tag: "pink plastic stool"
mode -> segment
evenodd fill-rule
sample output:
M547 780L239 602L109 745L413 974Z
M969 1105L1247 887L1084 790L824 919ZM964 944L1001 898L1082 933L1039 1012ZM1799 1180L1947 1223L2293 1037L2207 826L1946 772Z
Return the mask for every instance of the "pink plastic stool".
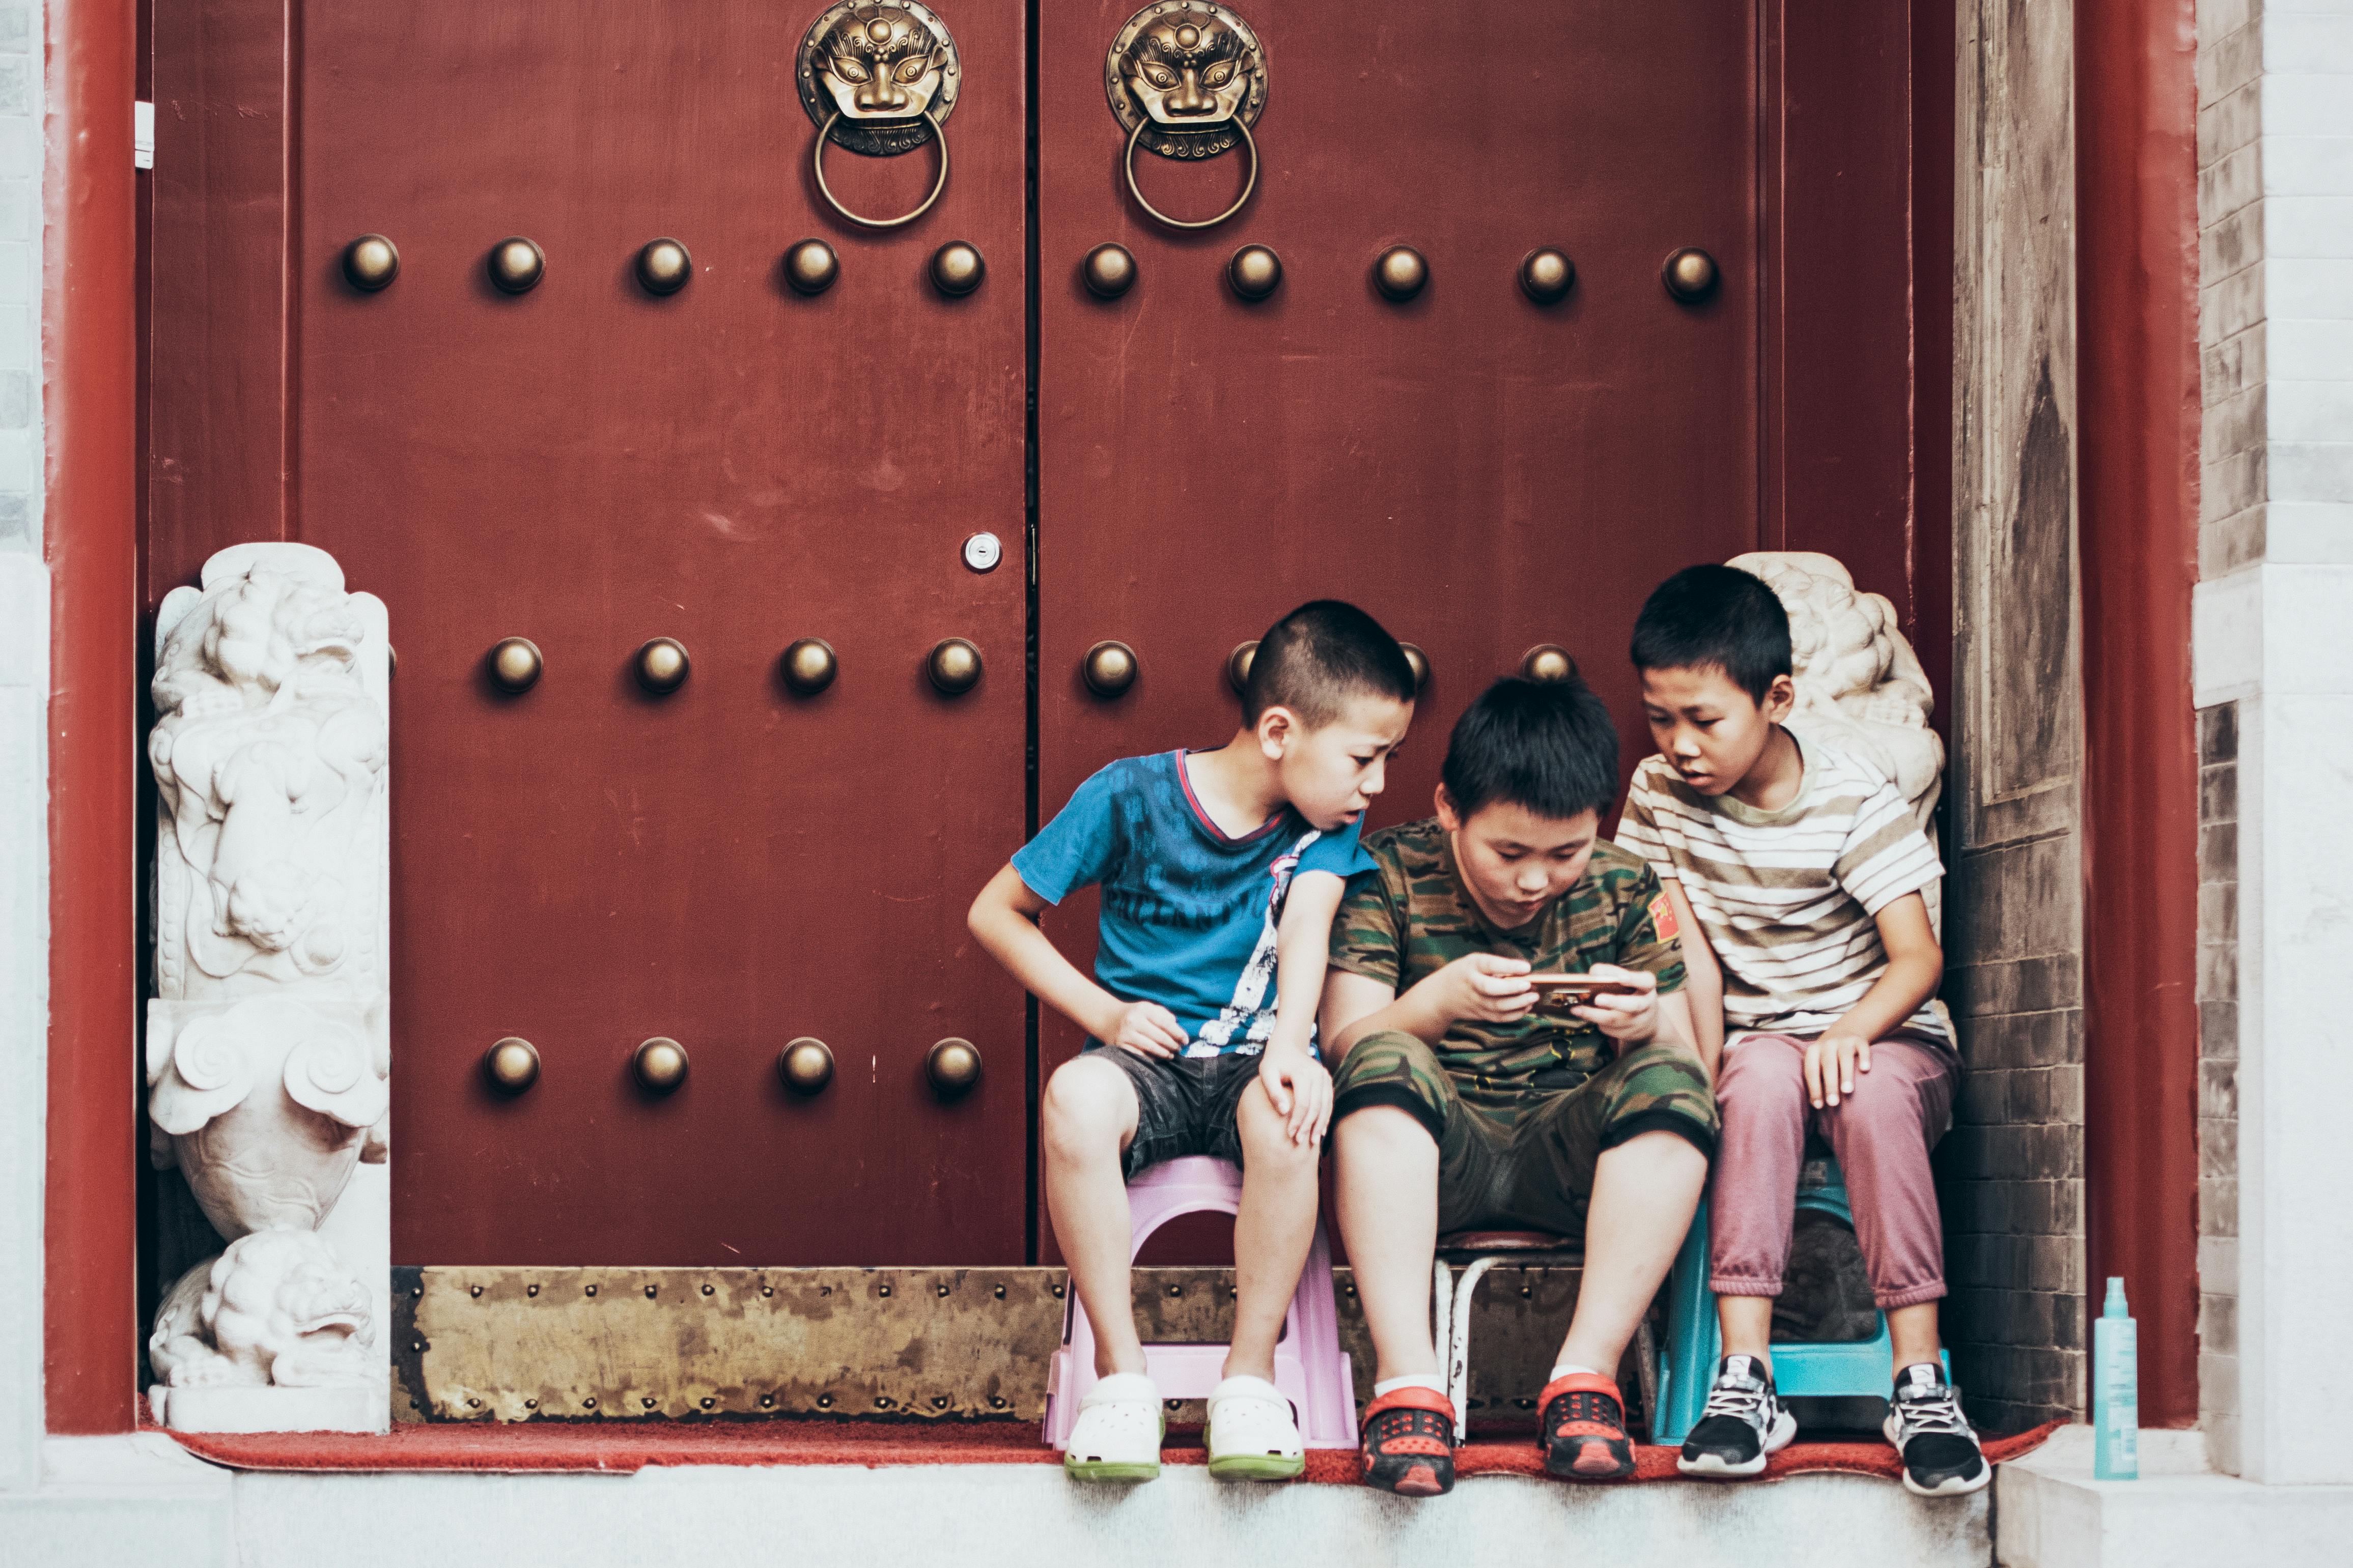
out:
M1353 1448L1356 1443L1352 1363L1339 1347L1329 1248L1319 1223L1274 1356L1274 1384L1293 1404L1307 1448ZM1183 1157L1149 1168L1129 1184L1133 1259L1157 1228L1178 1215L1208 1211L1236 1214L1242 1183L1239 1167L1219 1158ZM1064 1333L1050 1371L1043 1437L1049 1447L1066 1447L1082 1402L1096 1379L1093 1335L1074 1288L1067 1292ZM1165 1399L1204 1399L1219 1382L1228 1345L1208 1343L1145 1344L1147 1368Z

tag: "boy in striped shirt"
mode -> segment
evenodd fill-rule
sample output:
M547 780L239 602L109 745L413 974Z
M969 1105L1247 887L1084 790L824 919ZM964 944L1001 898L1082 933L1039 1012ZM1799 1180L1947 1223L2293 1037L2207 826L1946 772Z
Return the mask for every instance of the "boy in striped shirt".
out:
M1790 1247L1797 1180L1810 1128L1828 1140L1842 1169L1871 1283L1893 1339L1895 1379L1884 1433L1903 1455L1905 1486L1921 1496L1977 1491L1991 1476L1941 1363L1936 1302L1947 1293L1929 1149L1948 1125L1960 1062L1934 998L1944 963L1922 895L1942 868L1900 793L1867 763L1783 728L1795 699L1788 613L1762 580L1735 568L1704 564L1682 571L1653 593L1636 621L1631 651L1658 753L1636 769L1615 841L1652 863L1685 934L1688 987L1702 1054L1715 1067L1723 1131L1711 1176L1711 1273L1724 1342L1704 1416L1685 1440L1678 1468L1702 1477L1755 1476L1796 1431L1771 1380L1770 1317Z

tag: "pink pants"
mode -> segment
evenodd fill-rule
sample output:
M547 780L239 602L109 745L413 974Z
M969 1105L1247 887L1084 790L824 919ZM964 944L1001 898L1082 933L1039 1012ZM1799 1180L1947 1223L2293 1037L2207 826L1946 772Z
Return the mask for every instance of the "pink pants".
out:
M1809 1125L1828 1141L1844 1174L1857 1234L1876 1303L1883 1311L1944 1297L1939 1212L1928 1152L1948 1125L1957 1071L1947 1052L1900 1035L1873 1046L1871 1071L1855 1073L1855 1090L1834 1106L1810 1107L1801 1072L1806 1037L1751 1034L1726 1047L1715 1089L1723 1128L1710 1178L1712 1288L1720 1295L1778 1296L1791 1245L1797 1185Z

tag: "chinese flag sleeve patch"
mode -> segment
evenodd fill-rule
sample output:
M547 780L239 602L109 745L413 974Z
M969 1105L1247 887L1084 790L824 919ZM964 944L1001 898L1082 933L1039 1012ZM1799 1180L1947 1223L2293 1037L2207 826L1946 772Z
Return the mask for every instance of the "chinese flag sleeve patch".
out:
M1681 933L1672 900L1663 891L1651 900L1650 912L1657 937L1662 941L1677 939Z

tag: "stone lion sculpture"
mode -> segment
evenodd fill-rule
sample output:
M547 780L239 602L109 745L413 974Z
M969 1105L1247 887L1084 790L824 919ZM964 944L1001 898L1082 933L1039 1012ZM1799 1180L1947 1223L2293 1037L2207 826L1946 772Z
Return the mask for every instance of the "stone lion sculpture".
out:
M183 1276L164 1299L149 1342L150 1361L158 1377L173 1389L249 1385L292 1387L366 1386L381 1373L371 1353L375 1328L370 1290L324 1240L309 1230L277 1228L248 1234Z
M353 963L369 969L380 893L364 838L378 805L387 748L385 714L364 689L354 665L365 628L348 595L267 562L205 594L164 641L152 686L158 718L147 748L170 839L158 858L158 988L166 995L236 994L264 984L335 977Z
M148 1073L152 1160L160 1168L179 1165L206 1217L226 1239L276 1226L318 1227L332 1211L359 1161L382 1162L389 1099L388 1068L375 1029L292 996L261 995L181 1018L159 1008L150 1022Z
M150 1340L157 1417L182 1430L378 1429L385 1420L386 1357L376 1330L389 1311L375 1215L332 1226L363 1163L385 1162L389 1140L387 633L382 602L350 591L333 557L307 544L268 541L228 546L205 563L200 586L175 587L160 606L153 691L157 717L146 750L156 784L155 977L145 1043L151 1160L161 1170L175 1166L227 1250L182 1276L158 1312ZM382 1205L384 1183L367 1183L371 1209Z

